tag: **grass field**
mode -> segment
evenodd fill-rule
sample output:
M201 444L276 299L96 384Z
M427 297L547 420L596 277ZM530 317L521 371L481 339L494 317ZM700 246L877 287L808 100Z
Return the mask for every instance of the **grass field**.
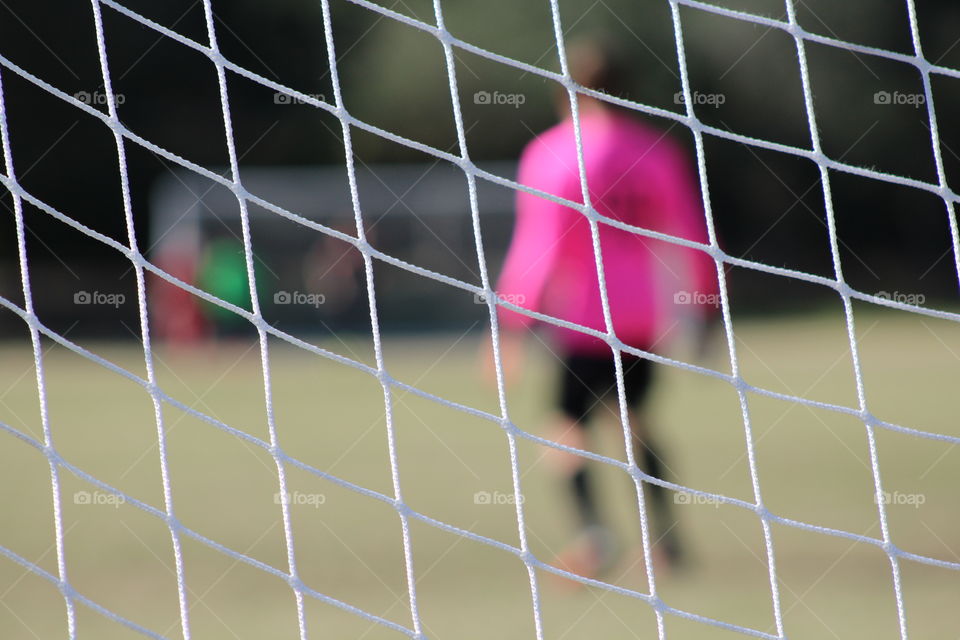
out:
M762 494L769 509L779 515L877 538L880 532L864 425L851 417L753 395L749 398ZM514 507L500 498L512 492L507 439L497 425L399 391L394 394L399 469L404 496L413 510L515 546L518 538ZM288 469L297 560L302 579L309 587L410 628L399 519L392 507L296 469ZM181 523L215 541L280 569L287 567L274 464L268 453L171 406L164 407L174 508ZM273 399L280 445L291 455L317 468L390 496L392 488L381 388L369 375L281 344L271 344ZM67 571L72 584L84 596L166 637L181 637L170 536L164 523L129 504L113 504L95 487L64 471L62 478ZM143 388L62 348L45 342L50 421L56 447L65 459L131 496L163 508L153 408ZM899 638L890 562L877 546L776 525L772 529L785 629L789 638ZM535 638L528 577L519 558L413 520L410 528L421 618L428 638ZM960 328L951 323L857 307L857 328L869 407L879 419L959 437ZM658 578L661 599L673 607L767 632L776 633L760 522L749 510L727 505L677 504L681 530L695 557L688 571ZM676 482L695 488L753 501L740 409L734 389L724 382L660 365L654 413ZM892 540L902 549L939 559L960 562L960 453L949 444L880 430L877 439L884 488L897 498L888 508ZM839 314L736 322L743 377L752 385L854 407L857 396L844 326ZM297 621L293 594L286 582L185 537L183 542L193 638L297 638ZM156 351L159 383L173 398L259 438L268 439L258 351L249 343L185 352ZM6 433L0 433L0 544L56 574L49 471L42 453ZM384 339L385 361L392 376L449 399L496 413L496 394L477 374L478 335ZM656 638L655 616L646 602L598 589L568 590L540 573L546 638ZM0 638L66 638L64 603L55 586L0 557ZM960 627L960 572L902 560L904 601L910 638L957 638ZM549 561L571 538L570 515L540 446L521 439L518 449L530 544L535 555ZM0 344L0 421L36 438L43 438L27 334ZM606 509L627 549L624 562L607 578L615 584L646 591L646 576L635 560L639 533L631 484L622 470L600 469ZM545 419L553 365L546 351L533 341L523 379L508 392L511 415L519 427L538 434ZM306 607L308 631L314 638L399 638L403 635L309 598ZM78 637L92 640L142 637L82 606L77 607ZM742 636L669 615L664 619L669 639L732 638ZM136 344L90 343L87 348L141 376L144 368ZM621 432L609 419L596 431L598 451L623 460ZM371 344L356 338L322 343L333 350L371 363ZM705 364L727 371L726 350L721 348ZM493 504L477 504L476 492L490 493Z

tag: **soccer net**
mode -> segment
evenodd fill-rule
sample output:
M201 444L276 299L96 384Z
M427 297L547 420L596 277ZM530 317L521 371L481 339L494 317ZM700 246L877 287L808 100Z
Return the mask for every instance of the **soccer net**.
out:
M211 0L203 0L207 37L197 41L155 22L115 0L92 0L91 6L106 104L92 106L0 55L0 125L4 162L0 180L13 199L23 304L0 296L0 305L23 320L30 333L43 433L42 440L2 422L5 437L16 438L38 449L48 459L58 564L53 572L1 545L4 558L53 583L64 595L67 637L77 638L77 607L87 607L147 637L165 637L104 607L71 585L60 479L69 473L157 519L168 528L175 562L182 638L191 638L189 571L181 545L188 538L249 566L287 581L297 606L300 638L309 637L304 601L316 599L413 638L428 637L418 606L418 569L414 564L411 525L415 520L515 556L526 566L536 638L544 638L539 575L548 572L635 599L654 611L660 638L666 638L665 619L672 616L758 638L786 638L772 528L773 524L871 545L888 556L900 637L907 638L907 615L901 583L901 565L905 560L960 571L960 564L905 551L891 538L876 436L881 429L956 445L960 438L879 420L867 406L853 311L854 301L956 322L960 315L854 289L845 280L831 190L831 179L839 173L920 190L942 199L950 230L953 259L960 277L960 241L954 208L958 197L946 181L932 77L960 78L960 70L937 65L923 55L914 0L906 0L913 53L873 48L810 32L799 25L795 0L785 0L785 18L774 19L695 0L669 0L682 88L682 108L672 111L584 89L571 81L565 53L564 28L558 0L548 2L560 65L559 73L501 55L456 37L445 27L442 0L433 0L434 21L424 22L367 0L349 0L353 4L434 37L442 47L459 147L452 153L417 142L357 119L344 104L329 0L322 0L323 29L334 93L326 100L299 92L233 62L221 53ZM709 238L706 245L604 218L591 206L579 130L576 126L583 204L534 190L477 166L471 159L464 127L455 58L461 50L558 84L565 88L577 124L577 92L682 125L692 133ZM517 450L520 439L563 450L618 469L633 478L648 588L641 592L566 572L539 556L528 537ZM587 333L608 343L617 363L617 390L626 461L559 445L521 428L512 421L504 385L498 326L498 305L535 317L539 321ZM753 491L752 501L706 492L646 475L635 463L627 414L621 357L625 352L721 381L735 388L742 414L743 437ZM772 633L683 610L662 599L654 564L643 487L647 482L741 510L754 516L762 527L774 628ZM881 535L872 537L791 519L770 511L764 504L763 479L758 473L748 393L854 417L864 425ZM841 297L859 401L854 407L828 403L754 386L742 377L725 273L729 265L830 288ZM715 261L730 373L631 348L615 336L606 294L598 228L607 224L648 238L707 253ZM487 421L503 430L509 445L518 544L510 544L465 530L412 509L405 501L402 486L403 462L397 454L392 395L401 390ZM534 194L580 212L589 220L608 331L597 331L527 310L495 295L485 255L476 185L484 181ZM714 224L704 144L707 135L816 163L823 192L834 276L827 277L728 255L719 245ZM492 331L499 411L490 413L440 397L394 378L383 354L373 264L378 261L484 298ZM480 286L419 267L373 247L365 237L364 210L357 184L352 137L355 130L377 136L458 167L467 181ZM374 366L319 348L271 325L264 318L257 289L249 210L251 205L353 246L361 255L375 355ZM309 465L285 448L273 416L269 340L274 338L377 379L382 389L393 493L379 493ZM248 191L241 180L227 80L231 73L332 115L340 122L355 230L351 234L304 217ZM848 163L824 153L806 54L811 43L911 65L920 73L937 181L928 182ZM287 477L290 469L297 469L394 508L400 520L410 620L402 625L322 593L300 580ZM746 136L703 123L688 70L681 7L776 30L793 38L811 144L803 148ZM269 438L256 438L170 396L157 384L145 281L149 274L247 320L257 330ZM147 259L135 233L127 165L127 149L136 145L231 191L239 207L251 309L240 308L172 275ZM165 411L171 406L268 453L274 461L287 559L286 566L272 566L202 535L178 519L166 451ZM181 157L126 128L112 89L110 52L104 36L103 14L109 10L207 58L216 71L230 171L226 177ZM42 339L50 340L142 387L153 403L164 503L151 505L104 482L59 453L49 419ZM126 257L134 270L146 376L122 368L47 327L35 313L34 300L45 293L33 288L23 212L27 204ZM3 81L14 75L103 123L112 131L120 173L127 238L124 243L86 226L25 190L20 183L3 94Z

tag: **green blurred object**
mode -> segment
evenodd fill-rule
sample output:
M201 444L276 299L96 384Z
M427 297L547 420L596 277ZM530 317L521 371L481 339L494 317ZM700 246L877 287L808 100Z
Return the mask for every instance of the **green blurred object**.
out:
M219 238L210 242L206 249L198 271L198 286L205 291L227 302L252 312L251 300L244 249L242 243L232 238ZM233 328L245 322L244 318L220 306L205 301L203 307L208 318L216 324L219 329ZM257 281L261 280L255 267L255 277Z

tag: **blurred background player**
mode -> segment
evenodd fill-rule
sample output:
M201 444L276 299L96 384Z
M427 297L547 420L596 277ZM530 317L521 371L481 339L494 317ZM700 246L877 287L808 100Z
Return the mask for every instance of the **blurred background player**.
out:
M687 155L664 133L638 120L632 113L587 96L577 94L584 163L592 206L602 217L704 243L707 235L698 189ZM717 283L714 262L705 252L674 246L598 222L607 293L615 334L626 344L646 351L661 352L672 329L681 324L682 316L706 318L709 312L703 301L716 301ZM523 191L517 195L515 231L497 288L498 295L527 308L606 333L590 226L586 217L577 211ZM617 401L614 357L607 342L580 332L551 326L551 344L562 364L555 403L558 411L548 436L561 444L587 450L588 426L605 400ZM581 456L550 449L576 511L579 534L558 559L560 567L590 578L609 568L616 556L616 544L600 513L590 467ZM564 89L556 95L560 123L531 140L521 156L518 181L522 184L574 202L583 203L574 130L568 95ZM664 478L664 463L644 411L652 380L653 362L626 353L622 355L626 397L637 465L656 478ZM613 48L586 40L568 48L569 73L580 86L620 96L627 70ZM655 561L672 567L680 562L682 553L666 490L646 483L645 498L652 518ZM533 318L501 308L502 349L509 376L517 368L524 335L533 324Z
M244 246L242 242L232 235L223 233L214 238L206 245L197 273L197 284L202 289L226 302L249 311L252 307ZM215 304L204 302L201 306L218 338L229 338L252 335L255 330L252 324L243 317ZM265 278L255 261L255 273L259 297L263 297L262 284Z

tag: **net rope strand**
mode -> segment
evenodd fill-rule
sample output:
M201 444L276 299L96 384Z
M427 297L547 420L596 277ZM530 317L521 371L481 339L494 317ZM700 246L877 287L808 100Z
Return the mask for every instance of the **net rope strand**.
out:
M423 625L420 617L413 561L413 552L409 521L410 508L403 500L397 454L392 395L392 380L385 367L379 323L370 244L366 237L356 177L351 131L340 88L338 62L334 39L332 17L328 0L321 0L324 35L328 62L336 106L336 114L341 123L343 144L352 206L357 236L357 246L363 257L365 281L376 365L376 376L382 388L384 401L386 431L394 498L393 505L400 519L407 590L414 637L418 639L423 638Z
M626 460L636 496L641 536L641 541L649 594L654 611L659 640L665 640L666 634L663 613L663 604L657 593L648 517L642 481L652 477L638 467L634 457L633 437L627 409L621 347L625 346L616 336L608 298L597 214L592 205L584 156L579 107L575 84L569 70L559 7L557 0L550 0L551 14L555 40L572 120L583 209L590 228L592 248L606 332L604 339L611 348L614 363L619 415L623 436Z
M867 417L864 421L868 443L871 472L875 490L875 498L884 544L883 549L887 555L891 565L900 635L903 640L907 639L907 632L899 564L896 554L892 552L892 548L885 504L874 427ZM804 101L812 147L815 153L822 154L820 134L815 111L805 44L802 38L794 33L794 38L800 70ZM818 165L827 221L832 261L837 282L845 286L840 252L829 170L822 165ZM851 298L841 289L845 321L859 404L862 415L869 416L868 412ZM796 26L797 22L794 0L785 0L788 18L791 25Z
M247 281L251 304L252 316L251 320L257 331L263 385L266 420L270 443L269 452L276 466L285 547L288 569L288 582L294 593L300 639L307 640L307 630L301 581L297 569L290 506L290 495L287 489L286 472L280 454L280 447L273 407L268 340L268 335L264 328L266 324L261 312L257 287L247 199L242 186L231 115L225 71L217 40L213 9L210 0L203 0L204 15L207 35L217 74L219 94L225 138L229 158L231 175L230 188L235 195L239 205Z
M720 309L731 369L742 418L750 481L763 534L771 596L772 609L778 637L785 637L773 541L768 511L763 502L747 392L740 370L727 285L726 273L722 262L715 258L721 304ZM719 245L715 227L709 188L705 150L701 131L693 129L697 168L707 230L711 248L717 249ZM679 7L676 1L670 1L670 8L682 88L687 114L691 119L695 119L695 110L686 58L686 53Z
M133 263L136 281L138 312L146 373L156 426L161 479L166 518L171 539L175 565L181 630L184 640L190 639L189 610L182 549L177 523L174 513L162 402L158 394L153 358L143 265ZM116 147L122 194L125 223L129 248L132 255L140 255L136 239L133 210L130 193L128 169L124 139L117 130L113 129L114 142ZM97 0L91 0L96 34L98 55L109 116L114 122L119 120L107 55L101 8Z
M502 422L507 440L514 497L514 504L521 554L528 576L536 640L543 640L544 635L539 585L536 570L536 559L530 550L525 519L520 467L516 436L509 417L503 368L498 313L496 306L496 295L491 286L482 239L476 184L476 173L466 169L474 166L470 160L460 101L453 49L447 38L441 38L461 161L467 183L473 236L482 286L484 291L491 330L491 346L494 363L498 401ZM434 13L439 33L446 33L440 0L433 0Z
M60 470L57 464L48 409L47 395L38 317L34 314L33 297L28 264L23 205L23 199L18 193L12 192L16 230L18 263L21 279L21 287L24 299L24 317L29 329L43 439L41 450L47 458L50 476L54 531L58 573L56 582L65 600L68 638L76 640L75 594L67 576L62 507L62 495L60 483ZM15 183L16 177L12 154L2 75L0 70L0 138L4 159L4 171Z
M934 99L931 80L931 71L928 64L917 64L918 68L921 73L931 141L931 146L935 163L938 182L941 190L945 192L948 188L948 183L945 172ZM958 225L953 205L945 198L944 200L951 238L956 273L960 285L960 234L958 234ZM912 45L917 60L925 62L921 44L915 4L915 0L907 0L907 5Z
M807 31L798 24L793 0L786 0L786 21L691 0L669 0L686 109L682 114L576 87L567 70L558 1L548 0L562 71L557 73L501 55L456 38L445 29L440 0L433 0L435 26L365 0L344 0L432 35L442 44L460 151L454 155L356 119L344 108L334 50L334 32L328 0L321 0L324 33L335 98L332 104L263 77L225 58L217 44L211 0L203 2L209 44L202 44L142 16L114 0L91 0L101 70L107 95L107 113L83 103L0 55L0 129L4 159L0 182L12 193L24 306L0 296L0 307L18 315L29 327L43 436L42 441L0 421L0 431L43 452L50 467L57 575L1 545L0 555L58 587L65 600L68 638L77 638L75 604L80 604L146 637L163 637L77 593L67 579L60 476L63 470L163 521L169 530L174 550L182 638L190 638L186 581L181 552L182 535L287 582L296 596L300 639L307 637L303 597L315 599L414 638L426 638L418 607L409 524L410 519L517 556L528 569L536 638L544 638L536 571L548 572L647 603L656 615L659 638L665 638L664 614L760 638L785 638L770 524L775 524L877 546L890 560L900 637L908 637L900 574L900 559L960 571L960 564L904 551L893 543L887 521L876 440L876 428L956 445L960 438L879 420L868 411L851 301L856 300L958 323L960 314L914 305L853 289L844 281L830 185L830 170L934 193L945 203L958 281L960 277L960 242L954 206L960 198L946 183L931 76L960 77L959 70L931 63L923 55L914 0L906 0L913 52L908 54L861 45ZM536 557L528 547L522 500L515 500L519 546L470 532L413 510L403 501L392 414L393 388L498 424L507 435L515 498L521 495L516 439L520 438L621 469L635 480L645 559L652 566L642 486L645 482L754 512L763 527L776 633L745 627L673 607L658 598L653 570L647 570L649 594L582 577L548 565ZM750 393L860 418L865 427L881 529L879 539L796 520L771 513L762 502L747 397ZM654 478L641 472L634 461L624 400L622 352L725 381L736 389L741 406L754 503ZM510 420L504 389L496 306L501 306L554 325L587 333L608 342L615 356L618 400L627 453L627 462L552 442L521 429ZM705 244L646 230L601 216L590 206L575 93L583 94L682 124L692 131L709 239ZM855 407L827 403L753 386L740 376L724 269L727 264L829 287L842 299L859 406ZM708 253L716 263L720 282L721 308L731 365L729 374L622 345L613 332L598 233L600 223ZM730 256L718 246L710 202L703 134L814 161L820 170L834 272L834 279ZM315 231L349 242L363 255L377 367L314 346L265 323L258 305L247 205L254 204ZM477 178L554 201L581 212L590 222L606 330L598 331L525 309L497 298L490 285L480 230L476 185ZM384 364L372 269L374 259L468 292L487 296L500 410L499 416L446 399L390 377ZM350 134L353 127L461 167L467 181L481 287L406 262L371 247L365 237ZM227 71L326 111L340 120L357 232L355 237L308 219L247 191L242 185L234 140L226 78ZM922 76L937 183L931 183L827 158L820 144L805 51L807 41L913 65ZM583 202L570 202L475 167L470 159L460 108L454 48L563 84L573 111ZM285 476L286 465L394 507L400 517L411 618L409 628L314 590L298 578ZM685 55L680 7L781 30L794 39L811 139L811 148L795 147L726 131L700 122L695 113ZM144 283L146 271L248 320L258 329L269 439L263 441L169 397L155 382ZM382 386L394 496L383 494L308 465L280 448L273 414L268 343L270 337L377 378ZM148 261L139 251L134 233L125 146L130 141L181 167L231 189L240 206L252 310L241 309L172 276ZM287 558L287 569L276 568L203 536L175 519L166 457L163 404L191 415L208 425L265 450L277 466ZM216 67L231 175L224 176L191 162L130 131L120 120L111 88L102 6L207 56ZM45 326L34 313L24 230L24 204L28 204L126 256L135 270L146 376L139 376L87 350ZM64 459L55 448L49 416L41 343L43 337L137 384L152 397L157 427L165 505L160 509L112 487ZM128 244L124 245L85 226L27 192L16 180L2 79L7 70L109 126L116 142Z

